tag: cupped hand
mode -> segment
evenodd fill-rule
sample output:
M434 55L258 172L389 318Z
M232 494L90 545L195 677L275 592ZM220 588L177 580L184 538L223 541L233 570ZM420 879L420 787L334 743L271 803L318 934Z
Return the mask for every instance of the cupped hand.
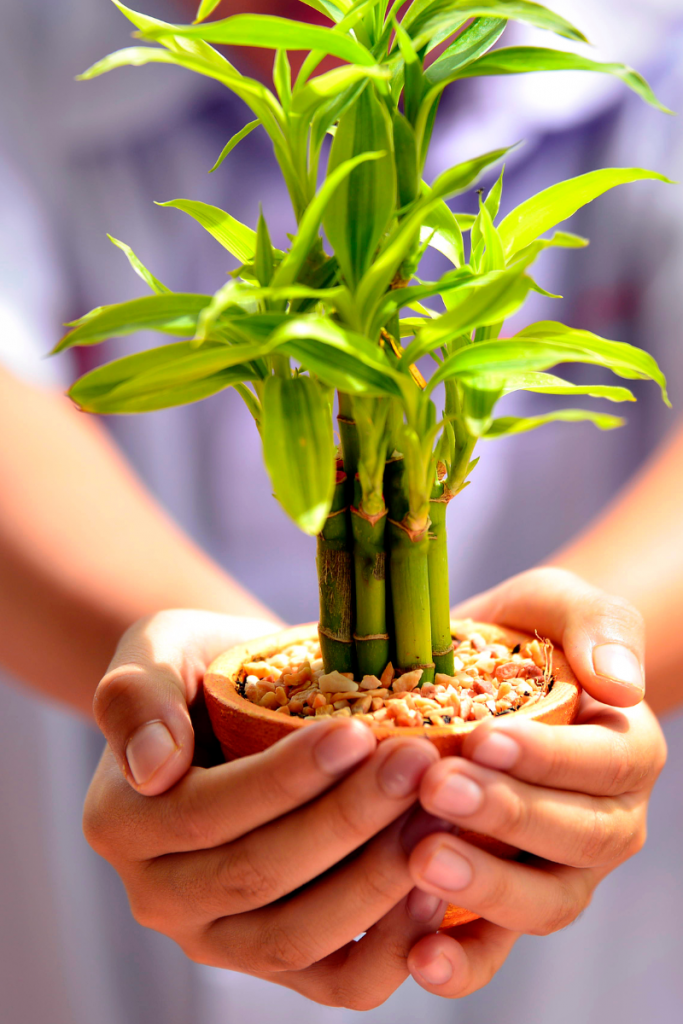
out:
M648 797L667 756L665 742L654 715L642 701L644 637L641 617L631 606L596 589L564 570L543 567L523 574L457 608L454 614L543 634L562 647L584 690L577 723L569 726L546 725L511 715L486 721L469 734L460 757L445 758L424 773L419 798L427 812L450 822L456 829L428 834L413 849L409 867L418 890L478 913L482 919L448 933L431 934L418 941L408 957L413 978L431 993L461 998L487 983L503 962L521 932L544 936L569 924L585 909L599 880L640 849L645 839ZM458 838L458 829L477 831L525 851L519 860L503 860Z
M248 973L291 987L321 1003L366 1009L383 1002L408 975L407 958L413 943L439 926L445 906L440 897L414 891L408 864L410 848L436 824L412 811L422 776L439 758L434 746L422 739L395 739L378 746L372 732L363 724L346 718L311 723L262 753L209 768L211 751L200 744L201 682L209 661L230 645L274 630L271 624L199 612L170 611L135 625L124 637L95 697L95 714L108 743L85 803L84 830L89 843L116 868L126 887L134 916L140 923L170 936L195 961Z

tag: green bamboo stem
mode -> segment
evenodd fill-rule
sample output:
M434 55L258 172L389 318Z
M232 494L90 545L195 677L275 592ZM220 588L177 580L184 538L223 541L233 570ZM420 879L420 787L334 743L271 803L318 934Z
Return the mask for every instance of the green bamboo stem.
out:
M430 606L428 526L420 531L411 529L407 523L408 501L403 485L403 469L401 460L391 460L387 465L387 502L389 510L388 529L390 560L390 577L395 637L397 667L405 671L422 667L421 683L433 681L435 669L432 659L432 644Z
M344 469L347 480L346 489L348 505L353 501L355 476L358 470L359 452L359 441L357 428L353 415L352 405L350 396L338 391L338 401L339 411L337 416Z
M353 640L353 572L347 496L347 477L338 459L336 485L332 506L322 531L317 538L317 563L320 605L319 634L322 655L325 671L355 672L355 650Z
M435 671L449 675L454 675L454 661L453 644L450 626L449 568L448 560L446 518L448 499L444 494L444 484L438 480L433 489L430 504L430 520L428 566L429 578L432 658L435 665Z
M354 541L353 550L355 573L355 611L356 615L354 636L359 675L381 675L389 660L390 637L387 630L386 611L386 573L385 530L387 518L386 506L378 515L368 515L363 511L360 481L357 476L355 483L355 500L351 510L351 522Z

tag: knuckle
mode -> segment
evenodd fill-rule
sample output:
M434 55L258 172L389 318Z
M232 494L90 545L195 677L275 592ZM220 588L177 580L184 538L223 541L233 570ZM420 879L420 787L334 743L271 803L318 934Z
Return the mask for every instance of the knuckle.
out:
M495 864L495 870L486 885L486 890L481 899L477 900L478 908L485 912L490 909L494 909L509 905L511 894L511 880L503 862Z
M363 816L359 811L360 804L354 801L350 794L341 789L336 793L336 798L328 816L328 826L333 833L336 840L353 844L354 848L364 842L375 829L369 827Z
M104 675L97 688L93 701L93 713L98 726L106 734L107 727L113 719L117 719L119 708L128 704L133 688L133 680L128 674L115 670Z
M544 919L531 933L540 936L546 936L563 929L572 924L587 905L582 901L577 900L576 895L566 884L560 883L555 892L555 900L547 910Z
M256 862L248 850L226 848L226 857L221 858L216 868L215 876L208 890L215 894L219 890L228 908L238 905L244 908L252 909L264 906L273 901L278 894L277 880L267 870L262 861Z
M260 968L270 973L279 973L288 971L299 972L305 970L314 964L317 958L306 942L303 932L297 929L296 934L292 929L284 928L277 922L272 922L263 933L259 946L259 954Z
M505 789L501 787L500 791L503 796L496 814L496 831L499 838L513 841L522 840L528 833L532 811L528 803L517 793L506 785Z

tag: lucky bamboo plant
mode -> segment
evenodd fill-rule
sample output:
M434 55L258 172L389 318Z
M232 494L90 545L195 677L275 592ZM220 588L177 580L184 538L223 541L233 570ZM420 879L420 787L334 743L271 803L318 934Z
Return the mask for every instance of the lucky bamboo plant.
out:
M428 183L422 177L440 98L447 85L468 77L575 69L614 74L651 105L662 108L642 76L620 64L602 64L563 50L496 46L512 18L581 42L580 31L540 4L517 0L305 0L331 21L329 27L264 15L239 15L205 23L219 0L202 0L195 24L170 25L130 10L113 0L149 45L126 48L105 58L80 76L87 80L119 66L159 62L178 65L221 82L248 106L255 117L225 145L215 168L252 129L267 132L292 202L298 228L285 252L273 247L263 214L254 230L221 209L188 199L168 202L191 216L241 263L215 295L173 293L148 271L129 247L114 239L153 295L95 309L72 324L56 351L146 329L187 338L108 363L79 379L69 393L79 408L96 413L143 412L193 402L233 386L254 416L276 497L302 530L318 537L320 633L325 669L379 675L390 659L402 669L423 668L422 682L453 671L446 534L446 506L469 482L476 442L532 429L552 421L591 421L604 430L623 423L614 415L567 408L529 418L493 417L499 398L517 390L556 395L591 395L615 402L635 400L624 386L577 386L546 371L570 360L607 367L620 377L654 379L666 397L664 376L651 356L639 349L552 321L537 322L511 337L502 337L503 321L521 307L531 289L546 294L530 274L531 263L549 246L584 247L587 240L563 231L545 233L615 185L663 175L633 167L596 170L552 186L498 219L503 174L480 200L477 215L454 213L446 201L472 188L478 177L505 157L503 149L460 162ZM240 73L211 43L273 48L273 90ZM435 282L418 277L422 256L431 245L453 265ZM287 51L308 51L297 75L293 77ZM334 390L338 393L339 454L334 447ZM435 364L428 380L416 365L426 356ZM315 74L328 54L340 65Z

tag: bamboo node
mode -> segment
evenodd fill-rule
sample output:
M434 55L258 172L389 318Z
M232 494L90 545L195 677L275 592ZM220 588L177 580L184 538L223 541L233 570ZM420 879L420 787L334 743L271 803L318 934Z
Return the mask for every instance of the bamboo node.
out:
M368 641L383 640L381 641L389 640L390 638L389 634L385 633L362 635L358 635L354 633L352 638L356 641Z
M353 641L352 639L347 639L345 636L341 635L326 627L319 625L318 630L319 634L323 635L329 639L342 643L350 645Z

